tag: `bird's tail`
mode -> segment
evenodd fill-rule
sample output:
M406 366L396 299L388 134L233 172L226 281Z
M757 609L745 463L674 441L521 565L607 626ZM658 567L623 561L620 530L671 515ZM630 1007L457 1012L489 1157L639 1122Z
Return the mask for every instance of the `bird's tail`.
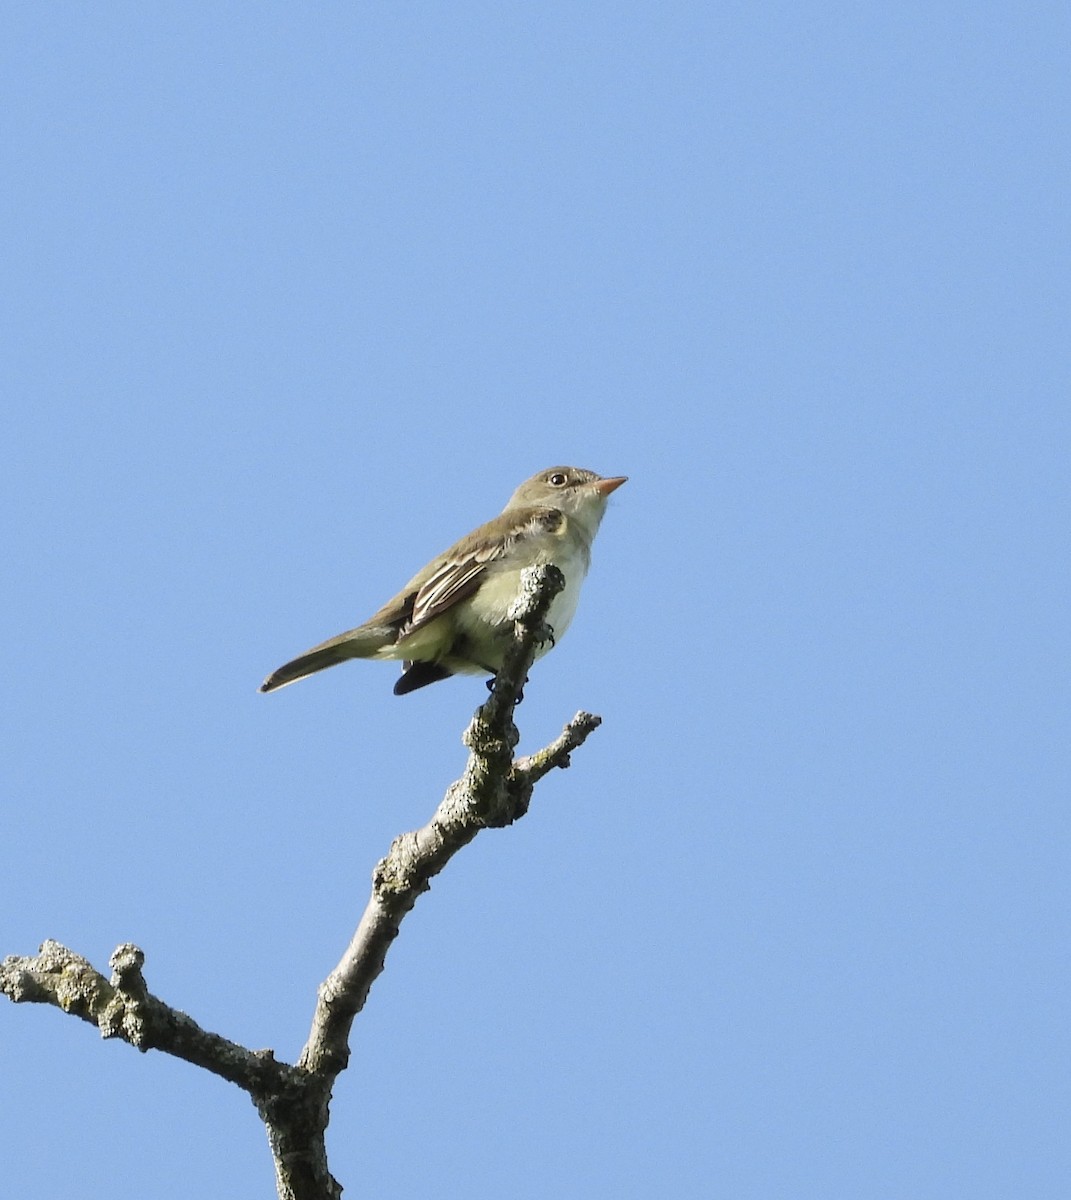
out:
M382 647L393 644L396 634L393 629L376 626L361 626L326 641L288 662L270 674L258 689L262 692L270 692L302 678L352 658L373 658Z

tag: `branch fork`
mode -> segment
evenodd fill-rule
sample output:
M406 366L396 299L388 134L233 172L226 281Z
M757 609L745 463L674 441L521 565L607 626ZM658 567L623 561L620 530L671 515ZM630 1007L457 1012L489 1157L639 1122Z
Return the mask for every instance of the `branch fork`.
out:
M457 851L485 828L504 828L526 814L536 783L552 770L569 766L571 754L600 723L600 717L580 711L551 744L529 756L513 758L520 737L512 717L538 648L555 635L545 621L552 599L564 588L564 578L554 566L536 566L523 572L521 591L509 614L514 623L512 642L484 704L476 711L462 739L470 754L461 778L451 784L432 818L423 828L398 836L373 872L372 894L347 950L320 987L309 1037L296 1066L278 1061L270 1050L252 1051L207 1030L151 993L143 976L144 953L132 943L122 943L110 957L111 977L106 979L89 961L55 941L45 941L36 957L9 956L0 963L0 990L15 1002L50 1003L95 1025L104 1037L122 1039L143 1052L153 1048L186 1060L242 1087L252 1098L265 1124L274 1160L279 1200L338 1200L343 1190L328 1170L324 1137L334 1081L348 1063L351 1023L364 1004L405 915Z

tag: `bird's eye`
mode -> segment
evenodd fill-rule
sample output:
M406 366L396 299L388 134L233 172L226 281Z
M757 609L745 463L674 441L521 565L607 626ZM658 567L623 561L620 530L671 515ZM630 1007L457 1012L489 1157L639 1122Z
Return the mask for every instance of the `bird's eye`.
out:
M555 472L549 476L548 482L555 487L563 487L567 482L567 474L560 472Z

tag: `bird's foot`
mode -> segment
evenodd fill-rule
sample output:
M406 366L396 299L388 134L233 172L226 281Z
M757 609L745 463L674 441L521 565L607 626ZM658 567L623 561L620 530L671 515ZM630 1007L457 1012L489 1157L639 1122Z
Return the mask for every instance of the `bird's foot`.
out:
M515 703L519 704L523 701L524 695L523 687L528 683L528 677L526 676L516 697ZM493 692L497 680L497 676L485 681L485 685L489 692Z

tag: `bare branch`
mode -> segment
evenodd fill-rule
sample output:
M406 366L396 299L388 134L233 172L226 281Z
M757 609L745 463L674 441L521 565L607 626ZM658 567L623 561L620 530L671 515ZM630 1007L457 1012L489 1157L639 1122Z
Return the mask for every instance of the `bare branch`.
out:
M525 791L529 797L536 783L555 768L567 768L570 764L570 756L601 723L601 717L581 710L564 728L562 734L549 745L540 751L517 760L512 767L510 778L510 787L518 792Z
M8 956L0 965L0 990L15 1002L46 1002L98 1026L103 1037L121 1039L143 1052L155 1048L190 1062L236 1084L255 1096L281 1089L296 1075L295 1068L276 1061L270 1051L255 1052L204 1029L185 1014L149 993L142 972L144 956L139 948L126 942L118 947L109 960L114 972L109 981L84 958L50 939L43 944L37 957Z
M7 957L0 966L0 990L15 1002L50 1003L95 1025L106 1038L118 1038L144 1052L152 1048L182 1058L238 1085L250 1094L267 1129L280 1200L339 1200L342 1188L328 1170L324 1137L334 1079L348 1063L351 1022L364 1005L402 920L435 875L482 829L509 825L526 813L535 784L553 768L569 766L569 756L600 723L600 718L580 711L548 747L515 761L512 754L520 738L512 717L539 646L554 635L545 622L551 602L565 584L561 573L551 565L524 571L521 594L509 613L514 622L513 640L487 700L476 712L462 738L470 753L463 775L450 786L428 825L398 837L374 870L372 894L348 949L320 988L309 1038L296 1067L276 1060L270 1050L252 1051L205 1029L149 992L142 973L144 955L138 947L125 942L111 955L111 979L106 979L85 959L55 941L45 941L36 957Z

